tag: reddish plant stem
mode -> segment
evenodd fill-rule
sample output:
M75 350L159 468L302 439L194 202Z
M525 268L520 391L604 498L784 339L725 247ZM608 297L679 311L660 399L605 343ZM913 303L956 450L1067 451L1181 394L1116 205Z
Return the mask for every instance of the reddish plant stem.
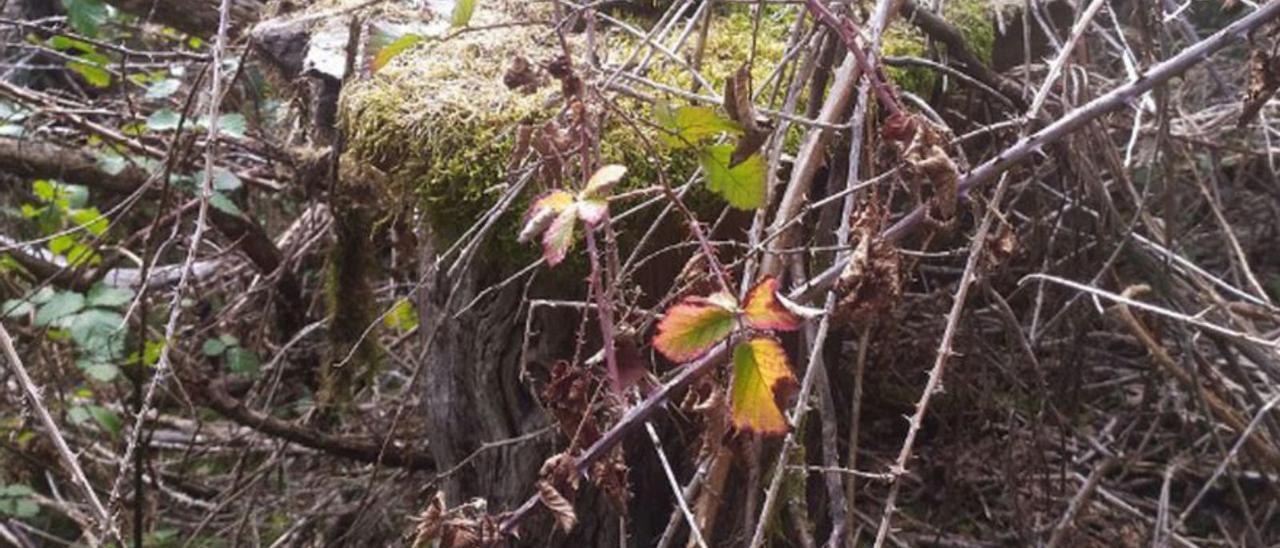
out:
M1066 114L1049 126L1023 139L966 175L960 183L962 191L990 181L1016 163L1025 159L1044 145L1058 140L1090 121L1124 106L1131 100L1171 79L1206 59L1209 55L1241 38L1254 29L1280 16L1280 0L1273 0L1210 36L1151 68L1137 79L1119 87ZM584 476L595 461L618 445L627 434L665 404L672 393L683 388L714 367L728 361L730 344L722 341L700 359L685 366L679 374L659 387L633 408L574 460L575 469ZM845 259L787 294L792 300L807 302L819 291L829 288L837 280L847 263ZM918 208L881 233L880 237L891 242L898 241L921 224L924 214L923 208ZM542 500L535 494L523 504L503 517L499 530L505 534L513 532L523 518Z
M884 77L883 73L870 54L861 47L857 40L859 30L855 23L845 17L840 17L833 12L820 0L804 0L808 11L819 21L836 33L854 58L865 77L869 79L871 86L887 116L895 116L903 112L895 93Z

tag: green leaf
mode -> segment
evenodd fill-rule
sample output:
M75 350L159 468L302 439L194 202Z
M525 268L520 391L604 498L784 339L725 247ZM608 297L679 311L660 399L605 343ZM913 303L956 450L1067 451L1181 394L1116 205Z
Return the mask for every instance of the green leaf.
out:
M158 362L165 347L166 346L162 340L147 340L144 346L143 357L143 363L148 366L153 366Z
M114 437L118 437L123 427L123 422L118 414L108 408L96 405L89 405L85 407L95 422Z
M247 125L245 117L239 113L228 113L219 116L219 132L225 134L240 138L245 137L246 129Z
M418 317L415 309L412 303L406 298L402 298L397 300L388 313L384 316L383 321L384 325L402 332L410 331L418 326Z
M708 188L720 195L732 206L738 209L747 210L759 208L764 204L766 193L766 163L758 152L732 168L728 168L734 145L710 145L699 152L699 159L706 176Z
M71 218L72 222L88 231L95 236L100 236L105 233L109 225L109 221L106 217L102 215L96 207L77 209L71 211Z
M674 149L679 149L698 144L705 140L727 133L737 134L743 131L738 124L716 113L714 109L706 107L685 106L674 109L663 103L658 103L654 108L654 116L659 126L663 131L658 135L666 145Z
M15 299L10 299L5 301L2 305L5 317L14 318L22 317L27 315L34 311L34 306L29 300Z
M67 13L68 21L77 32L89 37L96 37L100 26L106 21L108 14L107 9L101 0L62 0L62 4Z
M170 131L177 128L181 118L179 113L169 109L163 109L154 112L146 118L146 126L153 131Z
M236 204L228 197L223 193L214 191L211 195L209 201L210 205L219 210L230 215L241 216L242 212Z
M235 346L227 349L226 355L227 365L230 370L236 373L248 375L256 374L259 370L260 362L258 355L251 350L239 346Z
M39 507L32 497L34 492L30 487L20 484L0 485L0 516L7 516L22 519L34 517L39 513Z
M135 293L131 289L112 286L100 282L93 285L88 292L86 296L88 301L88 305L100 307L113 308L121 306L130 302L133 298Z
M95 154L97 161L96 163L98 168L109 175L114 176L123 172L128 167L128 161L124 156L112 150L97 150Z
M119 369L115 365L102 363L93 363L79 364L77 365L92 379L102 382L111 382L119 375Z
M228 345L219 339L211 338L204 341L201 348L201 352L206 356L213 357L223 354Z
M170 78L166 78L149 85L145 97L149 99L163 99L168 97L177 92L181 85L181 80Z
M124 316L114 311L96 308L90 308L68 318L68 330L72 339L85 356L96 362L108 362L117 360L124 356L127 333L124 328Z
M213 171L212 184L213 189L219 191L233 191L238 189L242 186L242 182L236 175L226 168L220 167L215 167ZM195 178L203 184L205 176L204 169L196 173Z
M240 343L239 339L233 335L227 334L222 334L219 338L223 343L229 347L239 345Z
M47 326L58 320L76 313L84 308L85 300L84 296L75 292L59 292L47 302L41 305L38 310L34 322L36 326Z
M78 74L89 84L94 87L103 88L110 86L112 79L110 72L98 64L93 63L74 61L76 62L68 62L67 67Z
M398 38L379 50L375 56L372 65L372 71L376 73L397 56L415 45L423 41L424 37L416 34L407 34Z
M469 24L471 18L474 12L476 0L457 0L452 13L451 21L452 27L463 27Z
M782 434L788 430L788 424L776 402L776 397L796 387L795 378L790 369L786 355L780 344L773 339L761 337L737 345L733 351L734 377L732 392L732 421L738 429L765 434Z
M699 357L716 344L728 337L735 327L736 311L731 307L732 297L724 295L708 297L687 297L667 310L659 324L653 342L655 348L673 362L684 363Z

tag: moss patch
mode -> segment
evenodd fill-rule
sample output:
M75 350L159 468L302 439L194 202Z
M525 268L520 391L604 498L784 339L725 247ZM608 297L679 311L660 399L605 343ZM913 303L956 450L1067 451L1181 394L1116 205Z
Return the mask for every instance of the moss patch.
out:
M995 36L994 14L989 0L950 0L944 4L943 17L961 33L975 55L985 63L989 63ZM925 36L908 21L898 19L887 29L883 39L882 52L884 56L901 56L928 57ZM931 94L938 80L938 74L931 69L919 67L904 68L888 67L887 74L903 89L924 97Z

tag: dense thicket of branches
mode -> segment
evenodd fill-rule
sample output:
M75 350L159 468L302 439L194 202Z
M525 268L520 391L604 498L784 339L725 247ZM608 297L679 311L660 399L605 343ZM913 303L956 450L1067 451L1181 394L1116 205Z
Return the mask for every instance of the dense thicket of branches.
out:
M0 528L0 545L291 546L1135 546L1273 546L1280 542L1280 189L1275 94L1280 82L1280 0L1181 3L1171 0L709 0L521 1L0 0Z

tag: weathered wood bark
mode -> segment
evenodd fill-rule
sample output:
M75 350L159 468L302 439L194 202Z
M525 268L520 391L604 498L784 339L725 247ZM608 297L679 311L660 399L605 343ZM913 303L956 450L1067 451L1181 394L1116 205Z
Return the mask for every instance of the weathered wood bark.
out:
M521 302L525 287L520 282L497 291L457 319L451 316L504 274L487 264L477 264L452 281L439 272L429 272L430 280L417 295L421 335L428 346L421 381L429 448L440 472L453 471L440 483L450 507L477 498L485 499L492 514L514 509L535 491L540 469L558 441L553 434L504 446L485 448L485 444L494 444L534 431L550 423L521 377L524 312ZM579 523L569 534L551 534L550 518L531 521L520 544L532 546L616 546L619 538L617 518L600 493L584 482L575 502ZM568 324L558 321L542 330L537 348L570 350L576 322L566 316ZM433 263L438 247L430 236L425 236L421 261L424 269Z

